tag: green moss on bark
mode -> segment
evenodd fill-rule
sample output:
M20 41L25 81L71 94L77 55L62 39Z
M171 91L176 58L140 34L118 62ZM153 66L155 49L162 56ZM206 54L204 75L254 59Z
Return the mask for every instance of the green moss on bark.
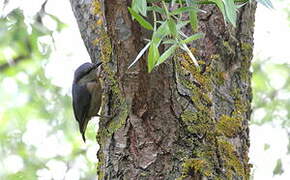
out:
M227 180L228 179L233 179L233 176L234 178L236 174L244 179L248 179L247 178L245 175L244 169L243 165L238 157L234 146L225 139L222 137L218 137L217 140L222 162L225 171L224 174Z
M188 133L194 136L188 136L188 142L192 142L196 144L195 148L192 149L192 154L189 156L183 157L182 172L182 176L178 179L185 179L189 177L194 177L198 176L216 179L231 179L237 176L247 180L248 176L246 162L241 161L237 154L235 147L228 141L228 138L232 138L236 136L241 132L243 115L246 110L243 103L240 100L241 98L239 94L234 94L233 98L236 99L235 104L235 109L231 115L223 114L216 120L212 119L214 116L212 106L212 93L214 84L217 85L223 85L226 78L224 76L221 68L212 68L217 65L214 63L208 65L203 61L198 61L204 69L202 72L192 64L189 58L186 54L182 54L180 63L177 63L177 67L176 67L179 79L177 81L185 88L190 91L189 95L194 107L193 111L188 109L182 112L181 119Z
M186 160L185 161L182 166L183 166L183 170L182 175L186 177L187 176L193 172L196 173L193 175L199 175L212 176L211 172L212 173L213 172L211 168L210 166L209 168L209 163L207 161L200 159L195 158L191 158Z
M100 35L99 38L94 40L93 44L100 47L101 53L100 61L103 62L102 66L103 72L105 75L106 79L102 79L103 87L109 87L105 90L112 92L110 93L114 102L108 105L114 113L110 115L112 119L101 118L101 120L100 124L102 124L99 129L97 136L97 140L101 146L100 149L104 149L103 144L120 128L124 125L128 116L128 109L127 104L124 97L121 93L121 89L120 89L116 74L110 64L112 60L112 49L109 36L105 30L104 25L102 20L104 16L103 15L100 8L100 2L97 0L93 1L91 9L93 14L99 17L95 24L95 28L96 32ZM98 171L98 178L103 180L104 172L102 172L102 167L105 166L104 158L104 154L103 150L98 152L98 160L99 158L97 173ZM108 96L106 96L104 102L110 103L108 100ZM118 112L114 111L118 108Z
M236 136L240 131L241 127L241 119L238 117L234 118L226 115L222 115L218 121L216 125L216 130L219 135L224 135L229 138Z

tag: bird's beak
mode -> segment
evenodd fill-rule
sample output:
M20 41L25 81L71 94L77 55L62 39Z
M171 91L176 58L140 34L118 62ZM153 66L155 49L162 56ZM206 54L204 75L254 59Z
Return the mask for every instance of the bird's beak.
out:
M95 65L95 67L100 67L98 66L102 65L102 62L97 62L99 63L94 63Z

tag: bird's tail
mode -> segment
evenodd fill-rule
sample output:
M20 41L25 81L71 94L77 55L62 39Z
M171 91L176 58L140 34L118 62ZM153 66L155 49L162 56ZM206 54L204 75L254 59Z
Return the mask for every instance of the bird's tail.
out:
M85 133L82 133L82 137L85 144L86 142Z
M85 118L83 123L79 123L80 131L82 135L83 141L86 142L85 133L89 119L87 118Z

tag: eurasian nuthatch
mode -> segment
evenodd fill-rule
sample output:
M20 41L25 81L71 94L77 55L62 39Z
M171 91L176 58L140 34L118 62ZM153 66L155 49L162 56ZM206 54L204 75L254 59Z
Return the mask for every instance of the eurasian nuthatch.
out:
M74 78L72 88L72 92L73 108L75 117L78 122L80 131L82 135L84 142L86 141L85 137L85 133L87 126L89 120L94 116L99 116L98 114L101 104L102 88L99 80L100 72L100 67L101 63L87 63L89 62L83 64L77 68L74 74Z

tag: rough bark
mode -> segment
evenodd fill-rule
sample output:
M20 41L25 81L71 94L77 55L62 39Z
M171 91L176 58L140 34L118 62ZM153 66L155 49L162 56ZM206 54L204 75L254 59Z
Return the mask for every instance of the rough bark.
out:
M201 69L196 69L186 53L177 52L174 58L159 66L151 73L147 73L145 56L132 68L128 70L128 66L145 44L144 39L149 34L130 18L127 8L130 4L130 0L108 0L101 2L94 0L87 0L83 1L71 0L72 7L79 25L83 39L93 61L99 59L104 62L103 69L103 84L104 92L102 114L114 117L110 119L101 119L97 140L100 145L98 171L98 178L107 180L118 179L241 179L249 179L250 167L248 160L249 138L248 126L251 110L251 86L250 82L251 74L249 69L252 57L254 16L256 4L252 3L239 9L237 28L225 25L222 15L214 5L205 5L200 7L208 12L199 16L199 30L205 33L205 38L194 43L191 48L201 64ZM189 27L183 30L190 34Z

